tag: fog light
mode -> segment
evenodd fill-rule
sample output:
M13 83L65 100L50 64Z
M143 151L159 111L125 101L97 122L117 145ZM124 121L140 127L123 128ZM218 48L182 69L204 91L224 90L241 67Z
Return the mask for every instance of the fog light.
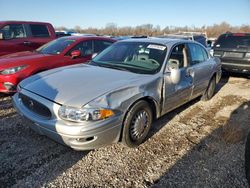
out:
M85 138L77 138L76 141L79 142L87 142L93 140L94 140L95 137L89 137Z
M15 91L16 90L16 86L13 84L9 82L4 82L3 84L5 88L9 91Z

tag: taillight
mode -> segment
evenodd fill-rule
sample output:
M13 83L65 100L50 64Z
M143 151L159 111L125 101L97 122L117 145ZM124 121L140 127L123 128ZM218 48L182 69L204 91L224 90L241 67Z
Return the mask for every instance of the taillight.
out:
M234 33L233 36L247 36L243 33Z

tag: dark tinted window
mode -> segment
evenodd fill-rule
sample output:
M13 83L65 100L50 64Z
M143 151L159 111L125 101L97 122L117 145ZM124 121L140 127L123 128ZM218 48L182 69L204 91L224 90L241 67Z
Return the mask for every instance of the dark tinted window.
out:
M204 53L202 47L196 44L189 44L188 43L191 57L191 65L192 65L203 62L204 60L205 62L205 59L203 53Z
M80 50L81 52L81 56L83 56L92 55L93 53L93 41L91 40L87 41L85 41L81 42L71 49L67 54L68 55L70 55L71 52L75 50Z
M9 24L11 25L7 25L3 27L0 31L2 32L3 38L4 39L10 39L21 38L25 38L26 36L26 34L24 28L22 24Z
M98 53L102 51L106 48L112 44L112 42L108 41L95 40L94 43L94 53Z
M33 37L49 37L49 33L46 25L30 24L31 34L32 32Z
M206 38L203 36L194 36L194 40L200 43L204 46L206 47L207 46L206 43Z
M223 35L221 36L220 36L215 45L215 48L233 48L250 47L250 36L239 36L227 35Z

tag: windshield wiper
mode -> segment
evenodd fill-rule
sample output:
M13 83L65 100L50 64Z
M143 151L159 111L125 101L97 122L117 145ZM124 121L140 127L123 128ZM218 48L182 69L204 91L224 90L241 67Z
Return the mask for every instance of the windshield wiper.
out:
M99 64L99 66L107 68L115 69L124 71L131 72L131 71L125 68L118 66L114 64L110 65L112 64Z

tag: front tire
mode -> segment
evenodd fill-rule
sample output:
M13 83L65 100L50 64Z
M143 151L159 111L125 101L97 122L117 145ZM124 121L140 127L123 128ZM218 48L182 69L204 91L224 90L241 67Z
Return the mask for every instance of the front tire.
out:
M132 107L128 112L126 116L124 121L123 128L122 143L127 146L130 147L135 147L139 145L143 142L144 142L148 134L151 127L153 118L152 111L152 110L149 105L146 101L140 101L133 105Z
M215 75L210 81L206 90L204 94L202 95L201 100L206 101L210 100L214 95L215 94L216 82Z

